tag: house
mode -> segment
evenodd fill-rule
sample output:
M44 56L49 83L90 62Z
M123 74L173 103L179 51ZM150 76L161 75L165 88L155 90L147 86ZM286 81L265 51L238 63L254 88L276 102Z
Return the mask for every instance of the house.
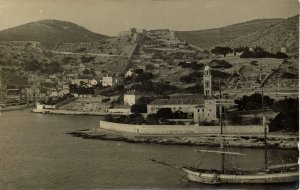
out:
M23 92L25 96L28 100L30 100L34 99L35 93L34 89L32 88L25 88L20 91Z
M285 53L287 53L287 48L285 47L281 47L280 52Z
M204 103L204 99L202 98L172 98L170 99L157 99L153 101L149 104L147 106L147 114L154 114L159 110L163 108L169 108L173 111L172 112L178 111L178 110L183 112L192 114L194 110L195 107L199 105L203 105Z
M58 92L56 91L52 91L50 95L50 97L55 97L59 96Z
M125 74L125 77L130 77L134 74L133 69L129 69Z
M117 107L115 108L109 108L107 111L110 113L119 114L123 114L128 115L126 114L131 114L131 110L130 107Z
M61 88L65 89L69 89L69 85L65 84L61 86L63 87Z
M83 83L84 84L88 84L88 79L74 79L70 82L73 84L80 85Z
M103 76L102 82L102 86L114 86L115 84L119 84L121 82L121 78L117 75L111 75L113 76L106 75L108 76Z
M137 104L138 99L142 96L140 95L134 91L130 91L132 92L128 92L124 94L124 105L133 106L131 105Z
M93 86L97 85L98 83L96 79L90 79L92 80L88 80L88 83Z
M196 95L198 96L193 96L185 95L187 96L180 95L182 96L174 96L169 99L157 99L153 101L147 105L147 114L155 114L159 110L163 108L170 108L173 112L177 111L181 111L189 115L193 115L194 122L198 123L202 121L214 121L218 119L220 109L225 107L228 108L234 105L232 101L233 100L217 99L212 98L212 77L209 66L206 66L204 70L203 80L204 84L204 96Z
M58 91L57 95L61 97L65 95L70 93L68 89L63 89L59 91Z
M21 95L21 91L18 89L7 89L6 92L6 99L12 101L20 101Z
M228 99L206 99L203 105L199 105L194 108L193 116L194 118L194 122L197 123L201 122L202 121L215 121L219 119L220 110L222 107L222 111L225 107L227 109L233 107L234 104L232 100Z

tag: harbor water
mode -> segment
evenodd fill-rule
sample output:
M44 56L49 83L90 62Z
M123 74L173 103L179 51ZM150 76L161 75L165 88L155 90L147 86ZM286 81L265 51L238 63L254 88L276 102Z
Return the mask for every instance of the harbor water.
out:
M107 141L74 137L66 133L77 130L93 128L97 127L101 116L82 116L39 114L31 113L29 109L23 110L2 112L0 118L0 189L119 189L130 188L142 189L147 188L170 189L176 188L217 189L295 189L299 183L262 185L221 185L213 186L191 183L185 180L184 175L181 171L154 163L149 159L153 158L183 165L199 166L203 168L221 168L220 155L194 151L198 149L216 149L216 147L205 147L151 144L134 144L117 141ZM226 167L257 168L264 168L264 149L230 148L234 151L245 153L247 156L231 156L228 160ZM298 150L286 150L270 149L268 153L270 164L278 164L296 162L298 155Z

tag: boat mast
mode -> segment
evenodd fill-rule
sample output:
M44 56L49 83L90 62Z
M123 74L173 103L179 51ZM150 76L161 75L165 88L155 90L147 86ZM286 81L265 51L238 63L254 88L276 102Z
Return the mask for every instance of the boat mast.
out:
M269 169L268 168L268 159L267 144L267 130L266 119L264 115L263 116L264 133L264 141L265 149L264 151L265 155L264 153L265 166L265 170Z
M223 130L222 115L222 103L221 99L222 95L221 88L221 80L219 80L219 98L220 102L219 107L219 112L220 122L221 138L222 138L221 141L221 151L225 150L224 149L225 140L223 136ZM225 162L225 154L223 153L221 153L222 158L221 169L222 173L224 173L225 167L224 160Z

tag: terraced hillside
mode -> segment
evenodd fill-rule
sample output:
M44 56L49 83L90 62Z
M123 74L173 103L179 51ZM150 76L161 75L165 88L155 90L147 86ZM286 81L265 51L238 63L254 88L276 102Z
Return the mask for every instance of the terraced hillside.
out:
M286 47L288 50L288 52L298 52L299 46L299 15L292 17L282 21L277 24L257 31L253 33L248 34L227 42L218 45L225 46L236 47L241 45L250 47L253 46L262 46L265 50L273 52L279 51L281 47Z
M179 39L183 41L185 41L192 44L204 49L209 49L213 47L218 44L221 44L240 37L248 35L261 29L268 28L277 24L284 20L282 19L260 19L258 20L254 20L242 23L232 25L224 27L213 29L193 31L177 31L176 34Z

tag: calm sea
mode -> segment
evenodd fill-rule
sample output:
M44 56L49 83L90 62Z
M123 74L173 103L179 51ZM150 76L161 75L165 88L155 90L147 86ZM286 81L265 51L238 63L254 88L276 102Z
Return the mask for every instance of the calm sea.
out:
M106 189L110 188L119 189L141 189L148 188L165 189L184 188L207 189L294 189L299 184L253 185L226 185L210 186L186 182L183 172L153 163L149 159L154 158L171 162L175 164L183 164L197 166L199 165L204 168L220 168L220 155L194 152L195 149L213 148L205 147L140 144L133 144L122 142L82 139L65 134L72 131L97 127L100 117L88 116L45 115L32 113L28 110L2 112L0 119L0 189ZM246 153L248 156L231 156L230 161L236 166L246 168L256 168L263 167L264 161L264 149L235 148L231 150ZM298 152L289 150L274 150L269 150L270 160L272 164L292 162L298 157Z

